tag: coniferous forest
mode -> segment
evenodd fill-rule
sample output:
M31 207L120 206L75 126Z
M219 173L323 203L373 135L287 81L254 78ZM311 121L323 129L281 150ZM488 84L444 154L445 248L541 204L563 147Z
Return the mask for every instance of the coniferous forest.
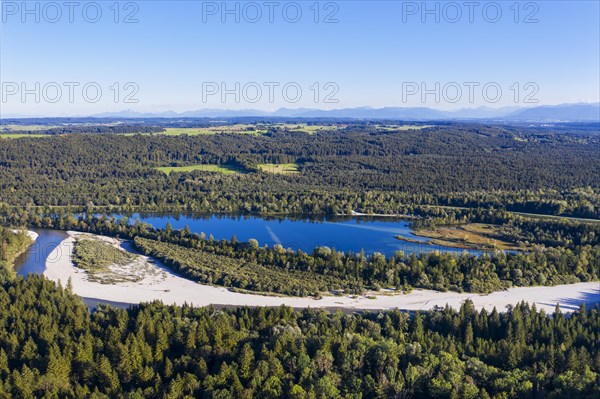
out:
M525 304L519 304L505 313L476 311L468 301L459 309L443 309L411 315L400 311L354 314L309 310L295 311L289 308L242 308L229 310L210 308L170 307L157 303L145 304L125 310L103 306L91 313L81 300L70 293L68 283L63 289L37 275L27 279L3 280L0 295L0 396L10 398L203 398L515 398L597 398L600 394L600 311L583 307L568 317L559 313L548 315Z

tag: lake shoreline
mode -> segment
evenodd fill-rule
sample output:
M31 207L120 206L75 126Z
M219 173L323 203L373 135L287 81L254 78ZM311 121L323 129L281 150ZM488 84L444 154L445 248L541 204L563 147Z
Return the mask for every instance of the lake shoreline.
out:
M395 237L397 240L415 244L426 245L432 245L432 243L430 240L424 241L423 241L416 239L407 237L400 235L396 235Z

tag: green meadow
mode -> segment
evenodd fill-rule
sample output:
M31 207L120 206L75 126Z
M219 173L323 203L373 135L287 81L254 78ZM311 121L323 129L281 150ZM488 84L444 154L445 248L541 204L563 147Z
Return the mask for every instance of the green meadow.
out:
M5 132L9 132L30 131L38 131L59 127L55 125L22 125L8 124L6 125L0 125L0 133Z
M286 164L258 164L259 169L264 172L276 174L295 174L299 173L299 165L294 163L290 163Z
M236 125L222 126L217 126L205 128L165 128L166 132L160 134L172 136L187 135L201 135L224 134L247 134L258 135L266 133L266 130L256 130L255 125L245 124L234 124Z
M417 130L421 130L427 128L434 127L431 125L379 125L376 127L380 130L385 131L400 131Z
M231 165L217 165L202 164L198 165L194 165L177 167L160 167L156 169L168 175L173 172L190 172L194 171L213 172L225 174L240 174L245 172L241 169Z
M51 135L39 134L32 134L12 133L0 133L0 139L14 139L27 137L32 138L47 137L51 137Z

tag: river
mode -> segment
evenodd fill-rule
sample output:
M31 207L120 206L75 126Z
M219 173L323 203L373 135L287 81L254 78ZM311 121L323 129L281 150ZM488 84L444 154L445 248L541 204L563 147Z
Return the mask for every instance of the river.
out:
M193 303L198 306L212 304L226 306L278 306L282 304L295 307L343 308L348 311L398 308L409 310L425 310L448 304L457 308L467 298L473 300L477 308L505 310L505 306L524 300L551 312L556 303L560 303L562 311L574 311L583 303L592 306L600 301L600 285L596 283L583 283L552 287L521 287L486 295L436 292L427 290L417 290L407 295L383 295L375 297L338 297L326 296L322 299L276 297L235 293L224 288L201 285L177 276L165 269L169 279L154 284L104 285L83 280L70 263L70 251L72 247L65 232L39 229L37 242L17 259L15 267L19 276L31 273L43 274L48 264L58 271L53 281L60 281L64 284L72 276L75 290L92 310L99 303L122 307L146 301L161 300L166 303ZM414 238L406 222L397 220L355 219L339 221L314 221L304 220L218 217L199 218L198 217L150 216L140 216L140 219L162 228L169 221L174 228L182 228L187 224L192 231L212 234L217 238L227 238L234 234L241 240L252 238L262 239L261 243L294 243L300 248L309 250L313 247L328 244L338 249L357 251L364 247L367 252L376 251L384 253L416 245L419 251L435 249L435 247L397 241L393 236L400 234ZM244 227L234 231L235 225ZM268 241L275 234L278 239ZM301 233L293 230L296 225Z

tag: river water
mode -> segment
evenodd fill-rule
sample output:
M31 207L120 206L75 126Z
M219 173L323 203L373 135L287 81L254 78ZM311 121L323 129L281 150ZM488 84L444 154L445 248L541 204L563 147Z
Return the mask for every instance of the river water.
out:
M44 273L47 257L67 236L65 232L57 230L43 229L36 229L35 232L39 235L35 243L30 246L27 251L20 255L15 261L14 267L18 275L26 276L31 273L40 274Z

